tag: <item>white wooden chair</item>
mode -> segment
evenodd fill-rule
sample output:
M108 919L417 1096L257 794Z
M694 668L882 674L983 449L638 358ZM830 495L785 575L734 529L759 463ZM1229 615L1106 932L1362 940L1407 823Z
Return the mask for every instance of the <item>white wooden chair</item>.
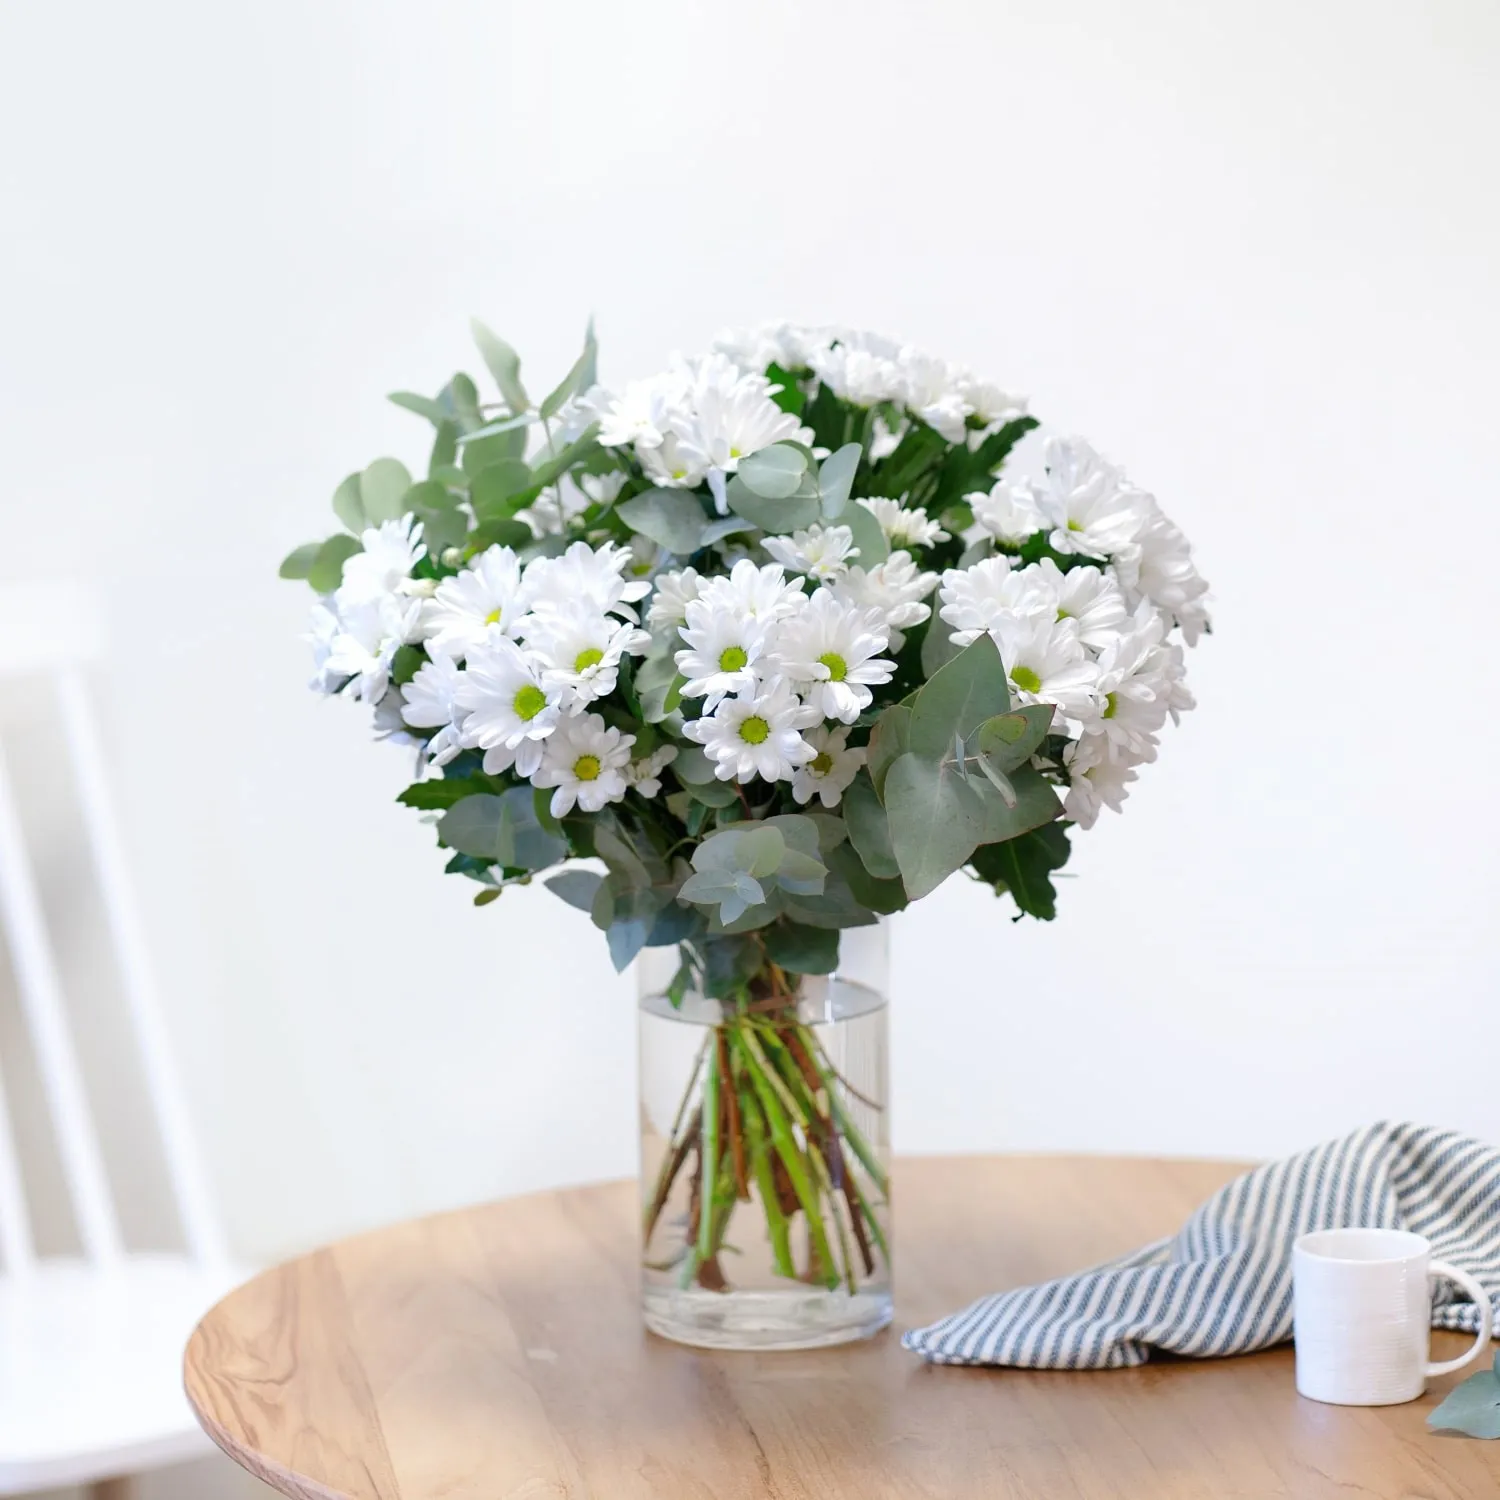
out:
M229 1265L174 1072L108 794L104 762L81 671L103 638L87 599L76 589L51 585L0 586L0 680L43 673L53 682L83 823L88 835L124 998L185 1249L181 1254L131 1254L124 1245L64 1007L57 967L23 839L10 778L0 752L0 920L82 1250L78 1258L40 1257L34 1248L11 1120L0 1083L0 1496L65 1485L88 1485L94 1497L125 1495L130 1474L211 1452L181 1393L181 1352L193 1323L244 1274Z

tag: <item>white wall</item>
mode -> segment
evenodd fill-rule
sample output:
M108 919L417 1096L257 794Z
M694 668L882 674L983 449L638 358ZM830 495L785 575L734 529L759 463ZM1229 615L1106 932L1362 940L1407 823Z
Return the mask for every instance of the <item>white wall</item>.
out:
M1381 1114L1411 1115L1500 1135L1495 1078L1495 412L1500 393L1499 10L1482 0L1399 3L802 5L189 4L7 6L0 21L0 388L4 575L78 571L104 589L117 630L102 689L119 789L194 1107L239 1249L269 1256L357 1226L486 1195L632 1169L633 994L582 917L537 891L474 912L413 815L390 804L406 769L400 753L366 743L362 714L305 693L304 590L274 577L286 548L332 527L326 499L343 473L383 451L423 457L423 425L382 401L395 388L434 389L462 363L471 311L504 330L543 378L566 368L588 312L598 315L607 377L647 370L726 325L782 315L887 329L1030 390L1037 412L1116 454L1190 532L1216 589L1218 631L1192 663L1201 704L1117 818L1082 840L1056 924L1012 926L986 891L954 881L897 930L896 1119L903 1150L1072 1149L1273 1153Z

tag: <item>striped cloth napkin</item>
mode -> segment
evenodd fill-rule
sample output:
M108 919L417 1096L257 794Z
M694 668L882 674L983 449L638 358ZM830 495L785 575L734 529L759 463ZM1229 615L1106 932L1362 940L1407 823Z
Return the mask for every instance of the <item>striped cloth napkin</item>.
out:
M935 1363L1099 1370L1140 1365L1156 1350L1201 1357L1241 1354L1288 1340L1292 1334L1291 1245L1303 1232L1339 1226L1392 1227L1418 1232L1432 1241L1435 1256L1475 1275L1500 1311L1500 1149L1453 1132L1407 1123L1382 1122L1237 1177L1198 1209L1177 1234L1090 1270L1032 1287L991 1295L934 1324L905 1334L903 1345ZM1433 1327L1477 1332L1478 1308L1439 1282L1432 1313Z

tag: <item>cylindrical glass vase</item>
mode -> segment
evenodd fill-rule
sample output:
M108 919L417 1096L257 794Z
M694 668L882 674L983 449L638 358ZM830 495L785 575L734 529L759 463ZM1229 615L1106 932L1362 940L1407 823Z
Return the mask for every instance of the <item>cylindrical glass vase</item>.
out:
M758 972L732 986L731 998L708 998L679 965L676 949L646 950L640 965L640 1057L644 1320L653 1331L680 1342L707 1347L771 1350L818 1347L869 1337L891 1319L886 930L883 925L842 931L838 969L830 976L798 975L765 960Z

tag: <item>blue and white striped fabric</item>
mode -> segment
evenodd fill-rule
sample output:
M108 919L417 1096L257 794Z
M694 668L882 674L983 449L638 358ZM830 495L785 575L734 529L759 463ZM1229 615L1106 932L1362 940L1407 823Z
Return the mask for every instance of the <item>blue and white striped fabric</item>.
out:
M1304 1231L1343 1226L1391 1227L1415 1231L1432 1241L1435 1256L1474 1274L1494 1302L1500 1305L1500 1149L1452 1131L1383 1121L1285 1160L1252 1170L1224 1187L1193 1214L1177 1235L1075 1276L983 1298L962 1311L904 1336L905 1347L936 1363L1074 1369L1139 1366L1155 1351L1202 1357L1242 1354L1290 1339L1292 1332L1291 1245ZM1434 1298L1432 1326L1475 1333L1479 1309L1441 1282Z

